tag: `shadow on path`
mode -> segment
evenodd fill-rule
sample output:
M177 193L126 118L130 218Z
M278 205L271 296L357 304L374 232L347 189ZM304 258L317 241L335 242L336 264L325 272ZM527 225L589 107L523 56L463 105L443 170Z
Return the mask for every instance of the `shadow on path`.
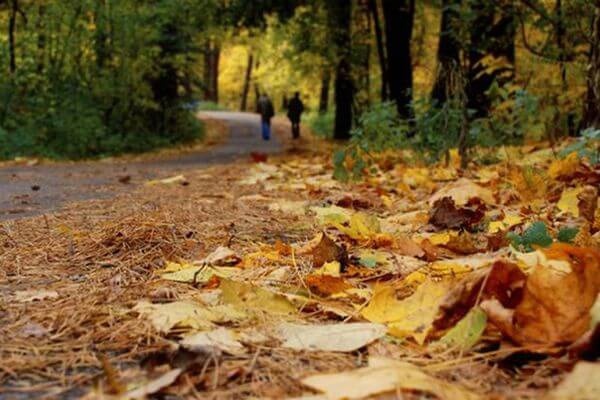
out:
M261 139L259 116L255 114L226 112L200 112L198 117L221 121L228 126L229 136L223 143L210 149L184 154L178 157L172 157L153 160L125 162L120 160L116 161L100 161L28 166L20 166L0 168L0 220L16 219L39 214L58 209L67 202L94 199L108 198L126 190L130 190L136 186L119 183L119 178L127 176L136 182L183 173L187 170L216 164L231 163L254 152L272 154L282 152L282 145L274 134L271 141L266 142Z

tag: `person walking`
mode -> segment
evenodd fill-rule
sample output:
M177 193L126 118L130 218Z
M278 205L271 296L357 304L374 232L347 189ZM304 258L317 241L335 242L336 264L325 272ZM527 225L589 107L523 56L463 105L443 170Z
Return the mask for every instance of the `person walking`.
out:
M270 140L271 130L271 120L274 115L274 108L273 104L271 100L267 94L262 94L259 98L257 105L257 111L261 116L261 120L262 138L266 141Z
M300 136L300 126L301 116L304 111L304 105L300 98L300 92L295 92L294 96L288 103L288 111L287 115L292 125L292 134L294 139L298 139Z

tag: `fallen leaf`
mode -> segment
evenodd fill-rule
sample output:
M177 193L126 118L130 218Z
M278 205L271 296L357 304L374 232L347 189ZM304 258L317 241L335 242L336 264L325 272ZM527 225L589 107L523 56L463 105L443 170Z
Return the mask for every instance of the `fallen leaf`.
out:
M425 254L424 250L420 246L407 236L401 236L394 238L393 244L393 248L403 255L407 256L420 258L424 256Z
M456 235L452 235L447 243L442 246L458 254L465 255L474 254L487 251L488 241L486 237L482 235L477 235L462 231Z
M180 342L180 345L187 350L200 353L214 353L216 349L231 355L240 355L246 353L246 348L239 342L236 334L232 330L221 327L210 331L196 333L184 336Z
M481 221L485 215L485 206L481 203L477 202L469 203L465 207L457 208L452 198L448 197L444 197L434 203L430 213L429 223L439 228L450 229L467 229Z
M595 220L595 216L598 205L598 188L591 186L585 186L581 192L577 195L578 203L579 214L585 218L589 222L593 225Z
M186 182L186 180L185 176L181 175L176 175L178 176L175 176L163 179L146 181L148 182L144 183L148 186L153 186L161 184L165 184L182 183Z
M369 366L349 371L337 373L313 375L303 379L302 383L310 388L324 393L329 400L362 399L381 394L402 390L419 391L431 394L442 400L472 400L479 399L479 396L459 386L429 376L418 367L410 363L387 359L370 357Z
M465 178L461 178L453 182L449 183L429 198L429 205L432 206L438 201L447 197L451 199L456 206L460 207L466 205L471 199L476 198L481 200L487 204L495 204L495 200L491 191Z
M558 400L595 400L600 398L600 364L589 362L578 362L568 376L552 390L548 394L548 398Z
M312 293L325 297L338 293L343 292L348 289L352 287L351 285L346 282L346 280L338 276L325 275L321 274L312 274L306 277L306 284Z
M211 265L222 266L228 266L235 265L241 261L241 258L237 256L236 252L226 247L220 246L205 258L204 257L203 263Z
M138 399L145 398L149 395L156 393L165 388L173 384L181 374L183 370L178 368L169 371L156 378L145 383L141 386L137 388L122 394L119 398L126 399Z
M213 328L213 322L224 322L242 319L246 317L245 313L237 309L224 305L213 306L207 307L200 304L188 301L180 301L162 304L153 304L146 301L140 301L132 310L149 319L156 330L163 333L167 333L172 329L176 327L200 330L205 330Z
M551 178L556 179L567 178L573 176L577 172L580 162L577 152L572 152L566 157L562 159L558 159L553 161L550 165L548 169L548 174Z
M15 292L14 297L15 301L22 302L27 302L40 301L48 299L54 299L59 297L58 291L50 290L42 290L33 289L20 291Z
M486 328L487 316L485 312L478 307L475 307L461 320L440 339L437 343L441 344L447 347L457 349L461 351L468 351L478 342Z
M505 231L512 227L522 223L524 219L520 215L512 214L506 214L502 220L498 221L493 221L489 223L488 229L488 233L493 234L501 231Z
M308 203L305 201L295 201L283 200L279 200L269 205L269 211L276 211L288 214L293 215L301 216L306 214L307 206Z
M349 352L357 350L382 337L385 336L387 329L385 325L369 323L346 323L322 325L307 325L288 323L282 323L276 329L278 338L283 342L281 347L290 348L295 350L318 351Z
M571 214L575 217L579 217L579 209L578 205L579 201L578 195L585 189L582 187L577 187L579 188L565 189L562 193L561 197L557 204L558 209L562 212Z
M161 279L179 282L185 282L201 284L208 282L214 276L221 278L228 278L235 274L239 269L228 267L195 266L190 264L178 264L182 267L177 270L173 270L175 263L170 263L170 269L166 268L161 274Z
M347 263L347 253L344 247L337 244L326 234L322 233L321 238L317 245L312 249L313 267L318 268L327 263L335 261L339 262L343 270Z
M426 278L417 288L411 296L401 300L397 300L395 288L389 285L379 284L375 286L373 296L367 307L362 312L362 316L372 322L383 323L387 324L392 335L402 338L412 336L420 344L424 343L431 330L433 323L444 298L452 284L451 279L444 279L436 281Z
M261 311L273 314L290 314L295 312L296 308L283 296L272 292L266 289L249 284L226 279L222 279L220 285L222 299L225 303L230 304L241 310L245 311L249 309Z
M508 308L497 300L487 300L481 304L491 321L508 337L520 345L529 346L553 346L573 343L589 329L590 321L590 310L600 290L600 252L593 249L579 248L564 244L555 244L545 252L549 259L568 260L571 266L570 271L553 268L551 264L547 265L539 264L534 267L525 284L522 300L514 308Z

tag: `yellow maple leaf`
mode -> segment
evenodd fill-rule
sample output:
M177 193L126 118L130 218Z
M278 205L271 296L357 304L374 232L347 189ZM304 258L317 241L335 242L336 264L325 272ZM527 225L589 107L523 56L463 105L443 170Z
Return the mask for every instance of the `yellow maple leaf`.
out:
M424 343L432 328L433 323L444 298L452 286L452 279L435 280L426 279L415 291L411 296L401 300L397 300L395 288L389 285L380 284L375 286L373 296L369 304L362 312L363 317L372 322L387 323L390 334L402 338L411 336L420 344Z
M556 179L563 177L571 176L576 171L579 166L580 162L577 152L571 152L566 158L554 160L549 167L548 174L551 178Z
M579 209L578 205L579 201L578 196L583 190L583 187L576 188L566 189L562 192L561 197L557 204L558 209L563 212L572 214L575 218L579 217Z

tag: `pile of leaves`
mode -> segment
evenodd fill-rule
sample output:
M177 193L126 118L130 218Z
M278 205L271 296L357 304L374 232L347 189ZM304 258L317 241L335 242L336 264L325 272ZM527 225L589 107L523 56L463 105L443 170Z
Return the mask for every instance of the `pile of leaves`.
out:
M114 285L110 303L98 299L94 316L104 312L103 325L80 326L82 332L96 330L106 332L89 356L98 375L75 383L65 377L63 388L79 384L90 398L140 398L158 393L190 397L227 398L292 398L355 399L391 395L448 399L519 398L592 399L600 395L600 366L597 362L600 334L600 212L597 207L600 170L576 154L555 160L547 150L529 152L522 160L460 172L454 165L424 168L397 164L373 172L361 182L346 185L332 179L332 167L324 155L305 154L209 171L186 172L183 178L154 181L129 198L118 200L108 217L123 217L120 207L139 207L138 215L108 225L88 210L85 223L69 214L60 233L70 241L62 250L69 262L89 260L91 275L103 268L106 275L93 281L100 287ZM6 313L11 317L28 314L23 304L41 307L64 296L58 283L55 288L13 291ZM14 269L28 245L15 242L15 233L42 221L5 226L2 239L13 267L3 278L8 282L23 273ZM27 383L43 381L43 370L12 371L0 374L4 387L21 388ZM60 328L31 320L29 327L44 344L47 336L60 340ZM5 337L0 344L4 358L16 359L15 341ZM106 273L114 267L126 282L114 284L116 273ZM102 268L88 256L100 255ZM120 345L106 346L106 340L115 340Z

